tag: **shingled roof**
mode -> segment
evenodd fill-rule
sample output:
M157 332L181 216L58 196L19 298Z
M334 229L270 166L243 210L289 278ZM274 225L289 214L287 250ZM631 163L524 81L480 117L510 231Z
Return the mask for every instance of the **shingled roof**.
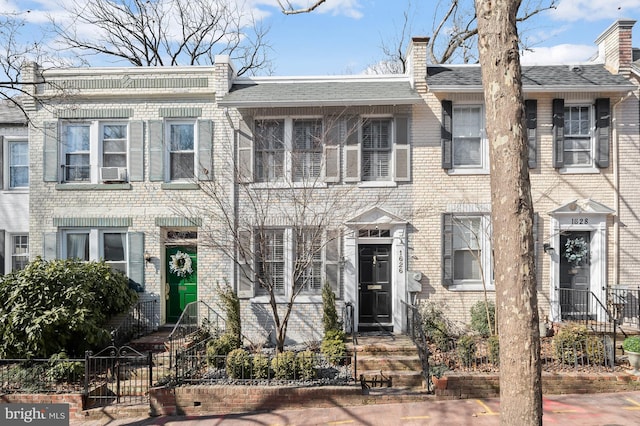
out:
M407 76L390 76L385 77L356 79L333 79L329 78L314 80L278 80L238 80L232 87L229 93L220 101L218 105L245 108L255 107L306 106L398 105L405 104L413 104L421 102L421 98L412 88Z
M17 106L9 100L0 101L0 124L26 124L27 121L24 112Z
M624 76L612 74L601 64L587 64L583 65L522 66L522 80L524 92L557 90L568 91L587 90L610 91L627 91L634 87ZM481 70L479 65L434 65L427 68L427 85L432 92L445 92L464 91L473 92L482 90L481 77Z

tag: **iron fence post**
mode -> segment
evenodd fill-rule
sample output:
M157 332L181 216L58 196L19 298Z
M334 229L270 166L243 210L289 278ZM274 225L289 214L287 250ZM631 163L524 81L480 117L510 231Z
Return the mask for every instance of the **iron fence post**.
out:
M88 397L89 391L89 371L90 371L89 367L89 363L91 351L85 351L84 375L84 398Z

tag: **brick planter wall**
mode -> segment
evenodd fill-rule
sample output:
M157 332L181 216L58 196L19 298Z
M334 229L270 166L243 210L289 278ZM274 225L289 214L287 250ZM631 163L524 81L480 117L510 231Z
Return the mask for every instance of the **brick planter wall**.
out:
M564 373L560 374L542 373L543 394L549 395L558 394L603 393L631 391L640 390L640 377L624 373L594 373L590 374L580 373ZM491 398L499 396L499 376L486 374L466 375L455 373L446 373L441 379L434 378L435 394L437 399Z

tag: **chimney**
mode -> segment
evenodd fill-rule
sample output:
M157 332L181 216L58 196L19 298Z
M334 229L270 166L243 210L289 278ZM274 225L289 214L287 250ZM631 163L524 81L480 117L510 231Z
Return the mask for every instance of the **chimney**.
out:
M215 90L216 98L220 99L221 98L228 94L233 82L233 80L236 76L235 71L231 62L229 55L215 55L214 59L215 73Z
M598 46L599 50L598 59L603 60L606 68L611 72L615 74L629 74L633 59L632 36L632 29L636 21L631 19L620 19L615 22L598 37L595 42Z
M28 111L35 111L36 109L37 103L35 98L38 92L38 88L44 81L42 70L40 66L35 62L25 61L22 65L20 70L21 88L24 94L22 97L23 108Z
M406 58L406 67L405 74L410 75L412 88L421 93L426 92L427 90L426 78L427 74L427 46L430 39L431 38L422 36L423 37L413 37L411 40L407 49Z

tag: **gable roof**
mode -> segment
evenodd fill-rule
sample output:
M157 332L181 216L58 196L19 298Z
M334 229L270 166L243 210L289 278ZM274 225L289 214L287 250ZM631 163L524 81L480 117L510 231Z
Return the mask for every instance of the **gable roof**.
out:
M284 79L272 78L236 80L227 95L219 101L219 105L242 108L263 107L338 106L407 105L421 102L421 98L413 89L407 76L403 75L396 76L359 76L355 78L332 78Z
M522 66L522 73L523 90L527 92L562 91L582 91L589 90L623 92L633 89L633 85L624 76L612 74L601 64L586 64L578 65ZM427 85L432 92L482 92L481 70L479 65L429 65L427 71Z

